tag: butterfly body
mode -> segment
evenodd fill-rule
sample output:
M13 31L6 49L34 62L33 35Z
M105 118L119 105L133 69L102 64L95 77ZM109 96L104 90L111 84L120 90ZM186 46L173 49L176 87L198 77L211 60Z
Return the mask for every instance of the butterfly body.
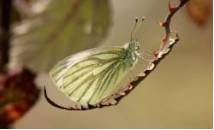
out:
M94 106L98 104L108 97L110 96L119 90L121 86L118 85L127 73L136 63L138 59L139 53L139 43L133 40L121 47L117 47L109 49L95 49L84 51L64 59L55 66L50 72L50 76L53 80L59 90L65 94L68 98L77 103L83 106L93 105Z

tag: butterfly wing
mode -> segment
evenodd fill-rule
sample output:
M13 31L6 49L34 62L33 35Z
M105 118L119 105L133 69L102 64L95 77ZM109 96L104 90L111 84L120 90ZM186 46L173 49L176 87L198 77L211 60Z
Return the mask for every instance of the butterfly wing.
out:
M124 56L125 50L124 48L113 48L115 49L97 50L98 49L83 52L69 57L63 60L59 63L50 71L50 75L53 80L60 91L61 91L72 100L83 105L96 105L105 98L113 94L117 90L119 89L118 83L119 83L129 69L130 68L122 58Z

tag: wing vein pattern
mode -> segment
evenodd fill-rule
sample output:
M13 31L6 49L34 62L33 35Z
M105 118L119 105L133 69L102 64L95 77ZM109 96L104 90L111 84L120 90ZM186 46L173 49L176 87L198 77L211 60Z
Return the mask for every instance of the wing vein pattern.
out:
M124 48L115 48L114 50L96 51L83 52L85 55L79 54L69 57L62 61L58 64L50 71L50 75L53 80L56 84L60 91L61 91L72 100L83 105L95 105L105 98L109 96L120 87L118 84L125 74L129 68L123 58L125 52Z

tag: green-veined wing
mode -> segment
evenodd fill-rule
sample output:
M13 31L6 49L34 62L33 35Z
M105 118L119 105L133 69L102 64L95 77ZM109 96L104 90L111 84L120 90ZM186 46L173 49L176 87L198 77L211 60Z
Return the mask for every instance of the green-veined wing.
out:
M126 56L127 52L127 49L117 47L119 48L103 49L95 49L82 52L66 58L60 62L50 71L50 75L53 80L60 91L61 91L72 100L83 105L96 105L105 98L109 96L114 92L119 89L120 86L118 85L121 80L125 75L125 73L129 70L131 66L127 62Z

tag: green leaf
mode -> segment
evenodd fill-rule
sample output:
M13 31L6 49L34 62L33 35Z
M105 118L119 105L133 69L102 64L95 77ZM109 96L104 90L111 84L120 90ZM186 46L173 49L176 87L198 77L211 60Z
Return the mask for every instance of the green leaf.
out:
M105 36L108 30L110 23L110 9L108 0L66 0L62 1L56 0L50 0L46 7L42 4L40 5L43 10L39 12L39 7L38 3L43 1L37 1L37 8L32 5L27 9L19 9L26 14L26 10L30 12L27 16L21 23L14 25L13 32L14 34L12 38L11 61L9 65L9 68L26 66L38 72L45 72L49 70L58 61L62 59L67 56L87 48L91 48L101 41ZM17 6L21 6L21 4L17 4Z

